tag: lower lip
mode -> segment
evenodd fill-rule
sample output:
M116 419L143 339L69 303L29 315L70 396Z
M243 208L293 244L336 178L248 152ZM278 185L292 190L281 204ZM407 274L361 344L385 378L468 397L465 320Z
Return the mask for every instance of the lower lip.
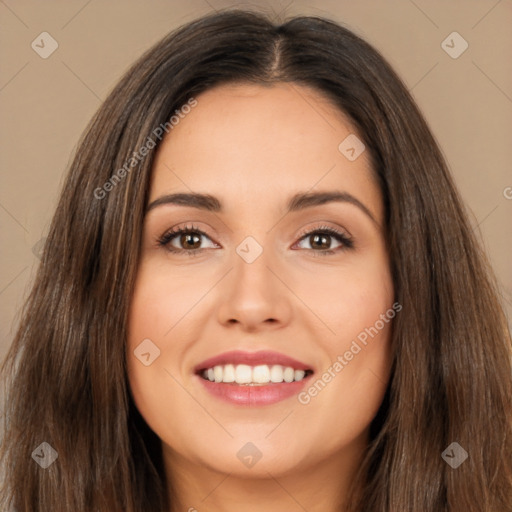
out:
M231 404L249 406L260 406L274 404L298 394L312 375L309 375L300 381L296 381L289 383L270 383L266 385L248 386L250 385L239 385L235 383L218 383L207 380L198 375L197 377L208 392L217 397Z

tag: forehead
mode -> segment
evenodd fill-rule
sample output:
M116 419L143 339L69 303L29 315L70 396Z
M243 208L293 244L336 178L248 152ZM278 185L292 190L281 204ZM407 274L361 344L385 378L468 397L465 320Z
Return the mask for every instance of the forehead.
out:
M284 202L293 192L320 189L344 189L369 203L376 217L380 217L382 205L367 151L363 151L356 160L350 161L339 149L340 143L352 134L361 139L347 117L319 92L303 85L282 83L271 86L240 84L219 86L203 93L196 98L198 104L180 119L160 145L154 164L150 196L152 200L160 194L193 190L223 197L227 201L247 201Z

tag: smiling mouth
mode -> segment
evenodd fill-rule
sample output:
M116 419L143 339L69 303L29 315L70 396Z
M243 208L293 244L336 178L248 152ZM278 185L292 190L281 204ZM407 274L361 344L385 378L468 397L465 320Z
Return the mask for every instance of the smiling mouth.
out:
M282 365L258 365L252 366L244 364L227 364L225 365L218 365L208 368L201 369L197 373L200 377L211 382L217 383L232 384L244 386L261 386L285 383L299 382L311 375L313 371L309 369L304 370Z

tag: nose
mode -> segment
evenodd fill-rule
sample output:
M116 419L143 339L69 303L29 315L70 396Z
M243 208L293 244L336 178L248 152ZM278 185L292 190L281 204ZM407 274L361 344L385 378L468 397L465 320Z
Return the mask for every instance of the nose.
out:
M234 259L234 267L222 284L220 304L218 310L218 321L226 327L231 327L238 325L241 330L248 332L253 332L263 329L274 329L281 328L289 323L292 315L292 302L293 293L285 284L286 280L284 276L280 274L277 264L271 262L268 256L269 251L264 250L256 260L249 263L237 255Z

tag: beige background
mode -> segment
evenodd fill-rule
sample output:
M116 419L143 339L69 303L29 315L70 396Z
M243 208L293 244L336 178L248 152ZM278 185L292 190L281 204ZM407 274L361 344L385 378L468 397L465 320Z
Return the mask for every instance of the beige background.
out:
M144 51L175 27L208 12L231 6L246 6L293 15L310 14L329 17L343 23L378 48L399 73L413 94L440 144L472 216L471 221L481 236L499 280L509 320L512 316L512 165L512 0L428 1L424 0L362 1L298 1L237 3L218 0L170 1L35 1L0 0L0 136L2 144L0 155L0 260L0 360L4 356L12 338L20 307L34 277L39 261L33 249L48 228L66 169L79 137L87 122L126 68ZM451 58L441 47L442 40L456 30L470 45L457 59ZM58 49L46 59L41 58L30 45L43 32L48 32L58 43Z

